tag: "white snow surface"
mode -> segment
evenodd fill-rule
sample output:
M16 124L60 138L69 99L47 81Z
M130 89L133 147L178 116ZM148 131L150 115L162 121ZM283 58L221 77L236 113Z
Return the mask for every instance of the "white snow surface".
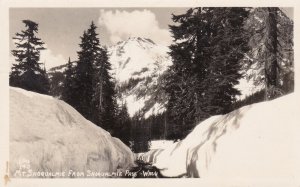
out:
M169 140L152 140L150 144L150 148L148 149L165 149L172 145L174 142L175 141Z
M23 89L10 87L10 171L10 176L17 177L15 172L22 171L29 172L25 176L30 176L29 170L33 172L66 172L66 177L68 177L68 171L88 173L88 169L93 172L113 172L119 170L124 170L134 165L134 159L132 151L118 139L113 137L106 131L87 120L77 112L74 108L62 101L49 96L23 90Z
M237 89L241 92L241 95L235 97L239 100L245 99L246 97L251 95L255 93L264 89L264 83L262 75L260 75L263 70L261 66L260 67L258 62L253 64L252 64L250 68L248 69L246 67L242 67L248 70L241 71L241 72L243 75L244 76L240 79L238 84L234 86Z
M259 103L243 107L225 115L214 116L198 124L195 128L186 138L179 142L174 143L166 149L156 149L143 154L136 155L137 159L142 159L148 162L152 162L154 166L160 169L163 175L171 177L177 176L198 177L209 179L215 179L217 178L221 180L234 179L274 179L287 181L300 178L300 153L299 148L300 138L300 134L299 116L297 108L299 105L295 94L290 94L268 102Z
M113 46L108 49L113 71L112 72L117 81L121 83L126 81L130 78L139 78L149 76L151 76L154 71L158 71L157 73L165 71L170 64L171 66L170 56L166 53L169 51L168 47L157 44L155 44L152 40L145 38L136 37L132 37L125 41L122 41ZM148 68L145 72L141 72L144 68Z
M118 103L126 103L130 117L134 116L138 112L143 112L144 117L147 118L151 115L161 113L165 110L162 103L157 102L153 97L152 99L153 92L157 92L158 79L168 68L172 63L171 58L168 54L169 48L160 44L156 44L150 39L138 37L132 37L127 40L119 42L115 45L108 48L109 59L112 66L111 72L118 85L123 85L129 82L129 79L139 79L137 84L128 90L122 92ZM145 108L146 104L151 100L151 104Z
M235 97L239 100L245 99L246 97L259 91L265 88L263 84L257 85L255 85L253 79L247 80L246 78L242 78L239 80L239 84L238 84L234 87L239 90L241 93L241 95Z

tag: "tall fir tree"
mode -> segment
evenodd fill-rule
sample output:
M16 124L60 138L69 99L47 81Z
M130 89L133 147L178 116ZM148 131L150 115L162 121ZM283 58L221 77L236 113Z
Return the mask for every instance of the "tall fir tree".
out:
M166 92L169 94L169 101L167 107L167 113L169 124L173 124L170 128L174 128L173 131L186 134L191 130L196 123L212 115L221 114L228 112L231 104L239 91L234 88L241 76L240 72L240 61L243 57L243 53L247 50L247 38L243 29L244 21L248 15L247 9L242 8L194 8L181 15L173 15L173 21L177 24L170 27L175 43L170 47L171 51L170 54L173 60L173 64L168 71ZM172 136L176 136L176 133Z
M127 105L126 103L122 103L122 105L117 109L115 126L114 127L112 133L113 136L120 138L125 144L129 146L130 145L131 135L131 120L128 112Z
M77 53L79 58L77 64L74 68L73 85L73 94L74 102L73 106L84 116L99 126L109 131L112 131L115 123L116 106L114 88L114 84L111 77L109 73L111 66L108 60L107 51L106 49L100 46L100 41L96 32L97 26L92 22L88 30L84 32L83 36L81 37L81 41L80 46L81 50Z
M267 92L270 92L267 90L271 87L277 87L278 83L278 67L277 56L279 43L278 45L277 21L278 17L277 8L273 7L269 7L268 9L267 7L267 12L268 16L267 25L268 29L267 36L269 38L266 43L266 46L271 55L269 60L265 60L266 84ZM266 93L269 94L271 93Z
M81 38L81 42L79 45L81 49L78 53L78 60L76 65L74 69L74 93L75 100L74 107L86 118L91 120L92 116L93 106L92 108L93 87L94 69L93 64L95 60L95 53L98 53L93 48L94 45L91 37L90 30L90 28L88 31L84 31L84 33L82 37Z
M213 23L210 27L212 34L211 40L209 48L211 52L209 70L210 73L206 80L210 81L208 89L213 90L210 92L211 102L211 106L216 106L216 110L212 111L214 115L228 113L231 109L232 103L236 100L236 96L241 94L234 86L238 84L243 75L241 72L243 59L245 54L249 49L248 43L249 37L244 27L245 22L249 14L249 10L245 8L215 8L210 10L214 17L209 21Z
M98 59L95 64L94 82L93 103L94 108L95 106L94 114L93 118L96 124L100 124L102 127L111 132L114 130L115 123L116 107L117 107L115 93L115 85L109 72L111 68L111 64L109 62L107 54L107 50L105 48L101 48L98 57Z
M66 68L64 72L64 76L63 87L61 97L64 101L71 105L74 105L75 101L74 99L75 99L73 95L74 89L74 82L73 78L74 74L74 68L72 67L72 63L70 57L69 58Z
M50 87L49 80L45 68L43 70L39 62L40 58L40 51L45 49L44 44L36 35L38 32L38 24L30 20L23 20L24 25L25 23L26 30L22 30L20 33L16 33L16 36L12 38L15 40L16 49L12 50L12 54L15 58L17 63L12 65L9 82L11 86L19 87L27 90L45 94L48 94Z
M247 58L243 61L245 62L244 69L249 72L249 70L256 70L246 76L248 79L252 79L256 85L263 85L265 92L265 99L268 100L272 99L289 92L293 91L294 87L294 69L293 36L293 21L287 17L281 9L276 7L270 7L266 8L252 8L246 27L249 32L250 38L249 44L252 49L247 54Z

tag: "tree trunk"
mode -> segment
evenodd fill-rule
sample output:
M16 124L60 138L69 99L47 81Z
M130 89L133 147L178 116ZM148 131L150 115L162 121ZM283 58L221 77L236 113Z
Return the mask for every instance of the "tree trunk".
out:
M275 91L274 90L278 85L278 70L277 53L278 49L277 28L277 8L267 8L268 17L267 22L267 41L266 45L268 54L266 55L267 57L265 61L265 72L266 90L265 88L266 94L266 100L268 100L274 98L274 94L271 94Z
M167 130L167 126L166 115L166 111L164 114L164 139L168 138L167 137L167 133L168 135Z

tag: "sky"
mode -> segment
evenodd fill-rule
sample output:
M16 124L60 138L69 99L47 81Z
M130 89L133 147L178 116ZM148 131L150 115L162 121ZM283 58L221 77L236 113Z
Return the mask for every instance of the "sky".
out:
M25 29L25 27L21 20L29 19L38 23L39 25L39 31L37 36L39 37L45 42L47 50L41 52L41 59L46 65L46 69L66 63L69 57L73 60L77 60L77 51L79 51L80 36L82 36L84 31L88 29L92 21L96 24L101 44L108 46L115 44L119 41L128 39L130 37L144 37L152 39L154 42L169 46L172 40L168 27L168 25L172 23L171 17L172 13L177 14L183 14L188 8L104 8L11 8L9 13L10 17L10 24L9 28L10 38L14 37L15 33ZM10 49L14 48L13 40L10 40ZM11 56L11 61L13 61L13 57Z
M21 20L29 19L39 24L39 32L37 36L41 38L45 43L47 50L41 51L41 62L45 63L46 69L67 63L69 57L73 60L77 60L77 51L79 51L80 36L82 36L84 31L88 29L92 21L96 24L101 44L108 46L115 44L119 41L128 39L130 37L142 37L149 38L155 42L160 44L167 45L171 44L172 40L171 34L167 25L173 24L172 19L172 14L184 14L188 8L11 8L9 14L9 25L10 49L14 48L12 37L18 32L25 29L25 27ZM291 17L293 17L293 10L285 7L284 11ZM11 64L14 60L12 55L10 58Z

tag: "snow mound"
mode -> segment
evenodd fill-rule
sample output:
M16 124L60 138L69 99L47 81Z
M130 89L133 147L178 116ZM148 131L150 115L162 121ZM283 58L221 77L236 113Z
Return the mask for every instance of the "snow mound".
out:
M10 88L10 175L14 177L35 177L34 172L60 173L65 172L64 177L79 177L78 175L72 176L68 175L70 171L86 174L90 172L98 172L98 174L106 172L114 172L118 170L124 170L132 166L134 159L133 154L129 148L122 143L119 139L112 137L109 133L87 120L77 112L74 108L62 101L56 99L52 97L23 90L19 88ZM20 171L27 173L20 176Z
M159 154L153 150L143 155L139 155L139 158L148 161L161 170L161 174L171 177L179 176L227 179L230 178L240 179L251 178L292 180L300 177L300 157L299 150L300 136L299 115L297 112L297 100L295 94L291 94L272 101L255 104L243 107L228 114L224 115L214 116L200 123L186 138L159 152Z

